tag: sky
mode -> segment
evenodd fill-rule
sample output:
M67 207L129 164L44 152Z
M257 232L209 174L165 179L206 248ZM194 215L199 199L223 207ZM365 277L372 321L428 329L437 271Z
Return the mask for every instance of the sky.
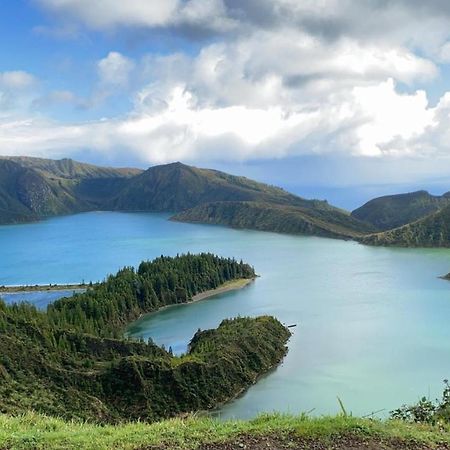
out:
M101 165L146 167L175 161L224 170L282 186L307 197L326 198L336 205L351 209L374 196L424 189L437 195L450 190L450 1L442 0L214 0L2 0L0 10L0 154L60 158L67 157Z

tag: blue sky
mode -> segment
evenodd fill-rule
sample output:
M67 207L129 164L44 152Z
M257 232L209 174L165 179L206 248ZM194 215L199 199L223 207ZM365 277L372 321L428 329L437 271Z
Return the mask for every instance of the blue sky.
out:
M326 198L337 205L352 208L373 196L423 188L437 194L450 190L449 144L450 135L450 9L448 2L441 0L321 0L127 0L3 0L0 21L0 154L37 156L53 158L70 157L96 164L146 166L180 160L201 166L219 168L283 186L308 197Z

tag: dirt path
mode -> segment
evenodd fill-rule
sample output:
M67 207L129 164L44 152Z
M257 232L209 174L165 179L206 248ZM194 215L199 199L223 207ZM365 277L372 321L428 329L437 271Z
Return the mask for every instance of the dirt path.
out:
M216 444L211 444L200 447L199 450L305 450L450 450L450 446L446 444L433 447L411 441L389 440L384 440L373 438L368 439L355 436L342 436L329 441L320 440L304 439L296 437L257 437L243 436L226 443Z

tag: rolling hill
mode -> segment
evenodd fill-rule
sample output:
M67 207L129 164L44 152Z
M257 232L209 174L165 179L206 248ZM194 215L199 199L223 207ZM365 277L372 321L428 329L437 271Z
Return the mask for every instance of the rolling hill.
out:
M373 234L360 238L360 242L370 245L389 246L416 247L450 247L450 205L442 209L423 218L409 224L387 231Z
M371 200L359 208L353 211L351 215L355 218L369 223L379 230L383 231L396 228L415 221L435 212L450 204L450 192L440 196L433 196L426 191L422 190L409 193L379 197Z
M230 227L282 233L311 235L338 238L352 238L360 236L367 232L371 231L371 227L336 209L322 209L309 206L304 207L288 204L266 203L251 201L232 201L228 202L215 202L203 204L175 215L171 220L196 223L207 223L225 225Z
M325 202L306 200L287 192L280 188L257 182L244 177L235 176L215 170L197 168L177 162L164 165L152 167L130 180L128 184L110 203L111 209L121 210L164 211L177 212L209 202L222 201L261 201L271 203L302 206L323 209L332 208Z
M21 222L55 215L98 210L166 212L181 213L175 216L176 220L213 223L237 227L289 233L300 233L343 238L351 238L375 231L374 227L351 216L346 212L329 204L325 201L303 199L280 188L257 182L244 177L230 175L216 170L195 168L178 162L149 168L148 170L103 168L66 159L58 161L25 157L1 157L0 162L0 223Z
M37 158L21 157L0 157L0 223L11 223L28 221L50 216L73 213L98 209L102 209L105 199L109 199L111 195L120 190L127 179L142 171L135 169L122 169L104 168L80 163L67 159L57 161Z

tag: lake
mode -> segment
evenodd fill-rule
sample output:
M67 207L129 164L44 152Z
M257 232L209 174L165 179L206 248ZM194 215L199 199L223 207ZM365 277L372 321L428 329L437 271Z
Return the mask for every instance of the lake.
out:
M151 337L156 342L181 353L197 329L216 327L222 319L235 316L271 314L287 324L298 324L289 343L289 351L283 363L246 392L243 396L218 410L217 416L245 418L274 410L295 413L309 410L314 414L333 414L339 411L338 396L348 410L359 416L383 409L382 415L403 403L415 401L422 395L437 396L442 389L442 380L450 375L450 282L436 278L450 271L450 251L443 249L394 249L366 247L353 242L311 237L291 236L252 231L234 230L216 226L186 224L168 221L168 214L95 212L55 218L36 223L0 227L0 285L67 283L98 281L125 265L137 265L141 260L179 253L209 251L224 256L233 256L253 264L260 277L248 287L189 305L175 306L146 317L131 325L128 331L135 336Z

